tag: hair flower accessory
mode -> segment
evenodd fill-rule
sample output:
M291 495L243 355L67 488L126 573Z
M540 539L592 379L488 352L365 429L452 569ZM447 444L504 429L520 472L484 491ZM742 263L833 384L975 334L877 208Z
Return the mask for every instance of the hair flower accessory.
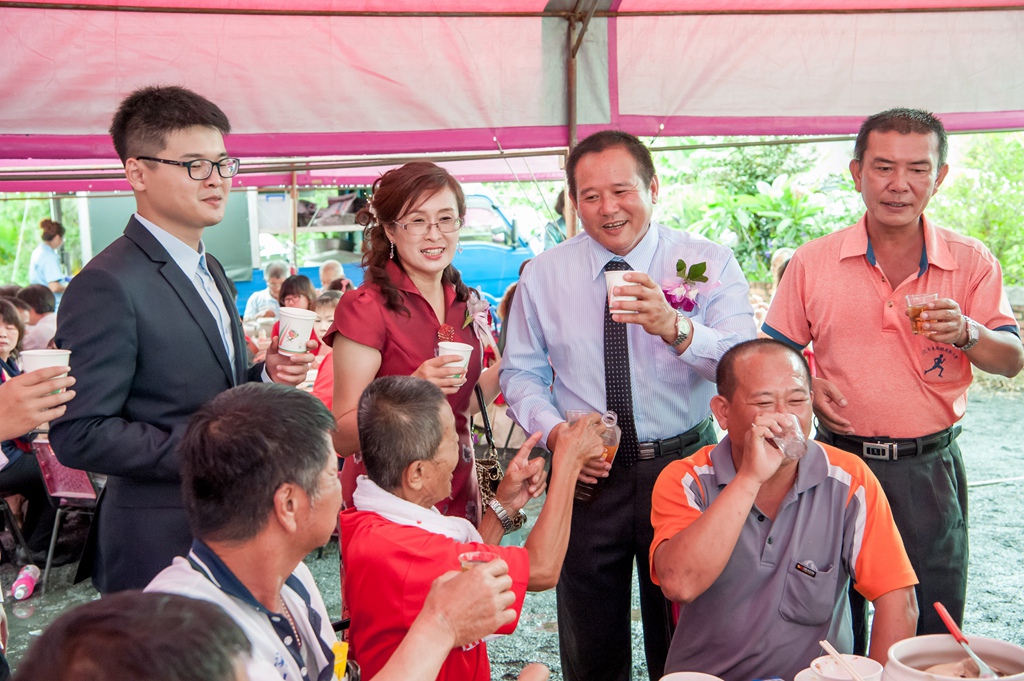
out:
M661 282L661 286L667 300L672 307L687 312L693 311L699 307L696 298L699 293L705 295L722 284L719 282L710 283L705 273L707 268L706 262L695 263L687 269L687 264L680 258L676 265L676 276L666 278Z

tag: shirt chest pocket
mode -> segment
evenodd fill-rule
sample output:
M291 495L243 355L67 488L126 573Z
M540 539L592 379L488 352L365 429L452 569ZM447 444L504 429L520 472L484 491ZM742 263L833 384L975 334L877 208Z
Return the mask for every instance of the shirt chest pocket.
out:
M826 569L819 569L812 564L796 563L788 567L779 612L786 621L804 625L818 625L830 620L836 604L838 576L841 570L835 563Z

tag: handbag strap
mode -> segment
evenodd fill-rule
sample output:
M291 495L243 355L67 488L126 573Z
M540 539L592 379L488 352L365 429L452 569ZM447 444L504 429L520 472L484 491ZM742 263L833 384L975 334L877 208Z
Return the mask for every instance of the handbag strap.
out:
M482 389L478 382L474 389L480 408L484 431L488 443L489 449L493 452L497 451L494 443L492 430L490 421L486 406Z

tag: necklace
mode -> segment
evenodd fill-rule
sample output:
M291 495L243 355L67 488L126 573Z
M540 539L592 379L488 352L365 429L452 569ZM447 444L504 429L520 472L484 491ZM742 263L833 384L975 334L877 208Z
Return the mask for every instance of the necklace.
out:
M298 648L302 647L301 637L299 634L297 626L288 607L282 597L281 601L282 607L282 612L285 616L293 632L295 641Z

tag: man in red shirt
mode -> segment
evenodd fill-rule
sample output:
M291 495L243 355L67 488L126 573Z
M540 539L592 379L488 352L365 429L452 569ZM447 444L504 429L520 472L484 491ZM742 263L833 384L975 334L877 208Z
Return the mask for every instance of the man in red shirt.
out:
M452 475L458 456L458 440L453 413L439 387L425 380L407 376L389 376L375 379L363 393L358 408L359 439L367 476L361 476L354 493L355 506L340 514L342 562L344 566L343 597L351 615L350 643L365 675L372 675L389 659L422 608L432 580L444 573L460 567L462 553L484 552L507 563L517 617L496 632L510 635L515 629L527 590L542 591L556 585L567 548L575 482L585 462L598 458L603 450L599 434L605 430L596 414L580 420L562 434L553 454L550 487L542 510L523 548L499 545L501 535L511 530L511 519L530 498L543 492L543 459L526 460L540 433L530 437L513 460L496 494L502 526L480 528L484 536L465 518L441 515L433 504L451 493ZM438 681L488 681L491 677L486 645L484 641L451 649L438 677Z

